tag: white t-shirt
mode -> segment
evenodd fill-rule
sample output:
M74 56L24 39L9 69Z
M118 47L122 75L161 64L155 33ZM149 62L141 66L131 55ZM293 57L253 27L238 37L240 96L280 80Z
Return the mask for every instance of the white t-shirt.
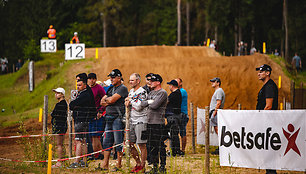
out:
M132 108L131 109L131 116L130 118L131 124L136 124L140 122L145 123L147 123L147 107L142 107L141 104L142 101L147 100L147 91L141 87L134 91L134 89L131 89L128 96L129 96Z

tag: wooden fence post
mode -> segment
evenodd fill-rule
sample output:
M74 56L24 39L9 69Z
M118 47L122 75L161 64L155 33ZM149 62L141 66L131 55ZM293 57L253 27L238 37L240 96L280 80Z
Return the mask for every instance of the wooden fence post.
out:
M197 153L196 152L195 147L195 135L194 120L194 112L193 103L190 103L190 108L191 120L192 126L191 124L192 128L192 144L193 154Z
M209 140L210 130L209 132L210 128L209 111L209 106L206 106L205 109L205 174L209 174L210 172L210 159L209 148L210 144Z
M125 127L126 131L126 162L128 170L129 172L130 170L130 120L129 122L130 116L130 108L128 107L124 108L126 109L126 129Z
M241 104L238 104L238 110L241 110Z
M43 135L47 134L47 129L48 113L48 95L45 95L44 98L44 107L43 122ZM46 154L45 156L46 152L45 154L47 147L47 145L46 136L41 137L43 138L43 156L45 161L47 156Z
M72 156L72 113L74 112L69 110L68 113L68 119L67 117L68 125L68 134L69 132L68 137L68 142L69 140L68 149L69 153L67 154L69 154L69 158L73 157Z

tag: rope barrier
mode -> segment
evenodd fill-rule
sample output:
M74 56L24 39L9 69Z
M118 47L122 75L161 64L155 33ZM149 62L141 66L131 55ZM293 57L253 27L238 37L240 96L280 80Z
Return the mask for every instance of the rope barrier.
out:
M104 149L91 153L79 156L69 158L59 159L52 160L52 162L64 161L80 158L92 155L103 152L104 151L115 148L115 147L123 145L125 143L120 143L122 144L118 144L108 148ZM0 160L6 161L17 162L33 163L37 163L48 162L47 160L41 161L27 161L15 160L11 159L3 158L0 157Z
M126 131L125 132L130 130L126 129L124 130L117 130L101 131L85 132L70 133L60 134L47 134L31 135L26 135L14 136L0 137L0 139L6 139L21 138L36 137L51 136L66 135L73 134L71 135L82 134L98 133L116 132L122 131Z

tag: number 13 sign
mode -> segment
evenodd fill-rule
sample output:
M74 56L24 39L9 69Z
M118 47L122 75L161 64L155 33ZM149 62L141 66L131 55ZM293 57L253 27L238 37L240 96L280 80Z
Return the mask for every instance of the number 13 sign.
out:
M84 59L85 57L85 44L65 44L65 60L71 60L80 59Z

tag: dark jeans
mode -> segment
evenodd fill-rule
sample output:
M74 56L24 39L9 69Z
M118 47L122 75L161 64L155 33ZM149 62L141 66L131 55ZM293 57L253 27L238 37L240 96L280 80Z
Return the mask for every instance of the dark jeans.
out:
M174 156L180 152L180 148L179 133L179 128L181 115L179 114L180 115L173 114L175 115L168 116L167 119L167 126L166 126L170 133L170 147L172 151L173 156Z
M159 163L159 155L161 158L161 165L166 165L166 153L165 146L162 139L164 132L164 128L166 127L162 124L148 124L147 127L148 138L148 142L147 145L148 145L150 150L149 153L151 160L155 168L156 167L157 167Z

